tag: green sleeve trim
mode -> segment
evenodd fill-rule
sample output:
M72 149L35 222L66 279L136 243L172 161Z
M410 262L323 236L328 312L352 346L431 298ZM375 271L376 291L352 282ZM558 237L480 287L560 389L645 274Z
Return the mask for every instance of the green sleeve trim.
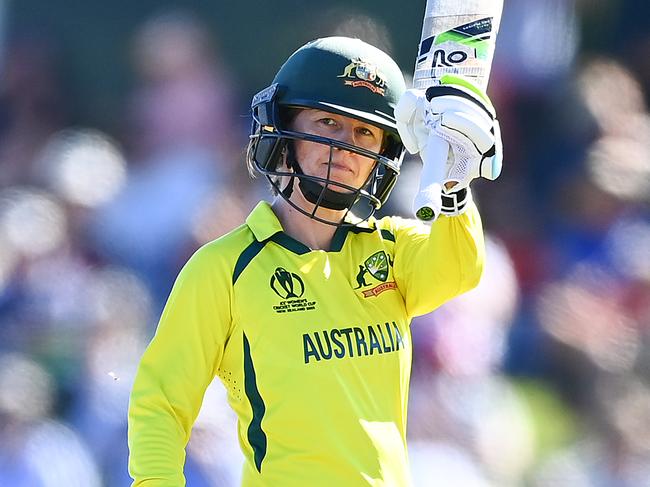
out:
M248 245L240 255L237 261L233 273L232 280L233 286L240 275L257 254L261 251L266 243L266 241L259 241L255 240Z
M244 369L244 378L245 392L251 405L253 416L247 431L247 437L254 453L254 459L257 470L261 473L262 462L265 457L267 449L267 437L262 428L261 423L265 413L265 405L257 387L255 370L253 364L250 352L250 346L247 337L243 333Z
M395 242L395 237L393 233L386 229L381 229L381 235L384 240L388 240L394 242Z

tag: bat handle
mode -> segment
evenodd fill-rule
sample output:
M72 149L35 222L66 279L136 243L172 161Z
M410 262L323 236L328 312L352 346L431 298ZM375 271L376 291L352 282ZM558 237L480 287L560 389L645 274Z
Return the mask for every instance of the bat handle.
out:
M422 221L434 221L440 215L442 204L442 199L441 195L443 182L447 176L447 161L450 148L448 142L443 139L434 133L431 133L428 138L426 151L423 155L423 165L420 178L419 188L413 203L413 209L416 217Z

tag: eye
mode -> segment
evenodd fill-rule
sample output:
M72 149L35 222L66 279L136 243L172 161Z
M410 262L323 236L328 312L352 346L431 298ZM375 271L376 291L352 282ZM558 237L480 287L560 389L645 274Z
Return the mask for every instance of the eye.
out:
M333 119L328 117L324 117L320 119L319 118L319 123L329 126L336 126L337 124L337 122Z
M371 130L365 127L359 127L357 130L357 132L361 135L368 137L373 137L376 135Z

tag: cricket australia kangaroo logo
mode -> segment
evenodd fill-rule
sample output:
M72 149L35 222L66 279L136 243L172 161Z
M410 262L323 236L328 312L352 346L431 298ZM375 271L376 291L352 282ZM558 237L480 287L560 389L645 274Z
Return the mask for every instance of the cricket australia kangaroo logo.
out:
M383 282L385 282L388 276L388 260L385 251L379 251L369 257L364 263L368 271L374 277Z
M273 310L277 313L288 313L315 309L316 302L303 298L305 291L305 285L303 280L297 273L288 271L282 267L277 267L271 277L269 283L272 290L282 299L277 305L273 306Z
M343 73L337 77L344 78L344 82L346 86L359 87L364 87L383 96L385 95L386 83L384 75L373 65L357 58L345 67Z
M378 251L366 259L363 264L358 266L359 270L356 276L357 286L353 289L360 289L372 285L372 282L367 282L368 274L382 283L368 290L363 291L364 297L376 296L389 289L396 289L396 284L394 281L386 282L389 275L389 270L393 263L389 256L383 251Z

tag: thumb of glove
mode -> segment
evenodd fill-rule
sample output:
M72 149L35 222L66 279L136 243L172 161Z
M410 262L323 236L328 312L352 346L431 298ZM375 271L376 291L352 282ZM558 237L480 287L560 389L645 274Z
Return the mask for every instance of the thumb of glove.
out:
M404 145L411 154L421 153L426 146L429 132L424 122L425 112L425 98L423 90L408 89L401 97L394 111L398 131Z

